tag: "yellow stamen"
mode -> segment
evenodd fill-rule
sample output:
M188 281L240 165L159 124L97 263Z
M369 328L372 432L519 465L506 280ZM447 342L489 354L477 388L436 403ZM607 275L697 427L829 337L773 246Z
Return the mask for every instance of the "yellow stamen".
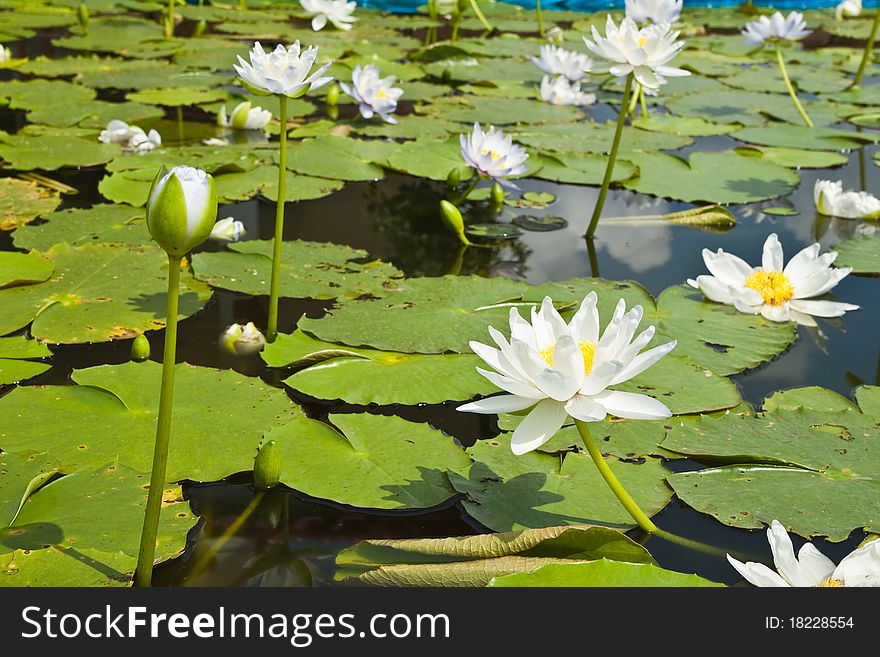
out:
M816 586L818 587L845 587L844 583L841 580L830 577L825 579Z
M591 372L597 344L590 342L579 342L579 347L581 351L584 363L585 375L589 375ZM542 358L547 362L548 366L553 366L553 358L555 350L555 345L551 345L539 351Z
M387 93L384 89L380 89L377 93L376 96L381 99L383 99L387 97Z
M760 294L766 304L776 306L781 305L790 300L793 296L794 291L793 286L788 278L784 273L776 271L767 272L759 271L748 276L745 281L745 287L755 290Z
M639 47L643 47L645 44L647 39L643 36L640 36L638 39L638 43Z

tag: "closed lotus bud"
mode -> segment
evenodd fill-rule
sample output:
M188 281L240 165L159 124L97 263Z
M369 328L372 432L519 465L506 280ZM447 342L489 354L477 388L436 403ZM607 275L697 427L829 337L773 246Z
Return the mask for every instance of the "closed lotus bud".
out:
M502 187L498 182L494 182L491 189L490 196L492 203L499 205L503 204L505 199L505 195L504 191Z
M144 334L139 334L133 341L131 347L131 360L135 362L143 362L149 359L150 355L150 345L148 340Z
M329 105L326 107L326 111L328 118L335 121L339 116L339 109L337 105Z
M261 446L255 458L253 474L255 487L260 490L267 490L276 486L280 481L282 470L282 461L280 451L275 440L269 440Z
M247 232L242 222L230 217L217 221L214 227L209 238L216 241L233 242L239 241Z
M460 184L461 180L461 176L459 168L455 168L451 169L447 176L446 181L447 184L450 189L454 189Z
M148 198L146 216L147 227L154 240L171 256L180 257L203 242L210 236L217 218L217 195L213 178L203 170L181 165L166 172L163 166L153 182Z
M81 3L77 9L77 16L79 24L86 33L88 33L90 14L88 7L85 3Z
M195 26L193 30L192 37L195 38L199 38L205 33L207 26L207 21L203 19L198 21Z
M340 96L340 87L336 84L332 84L328 89L326 94L325 101L328 106L335 106L338 104Z
M441 217L445 226L458 237L463 244L469 244L469 240L466 237L464 231L464 222L461 213L455 205L446 200L441 200L440 205Z

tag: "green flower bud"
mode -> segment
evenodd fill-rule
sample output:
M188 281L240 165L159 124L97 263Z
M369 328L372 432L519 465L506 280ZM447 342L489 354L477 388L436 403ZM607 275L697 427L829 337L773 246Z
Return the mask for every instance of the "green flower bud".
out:
M505 195L504 191L502 187L498 182L494 182L491 189L490 196L491 200L494 204L499 205L503 204L505 199Z
M457 6L458 12L463 14L468 8L471 0L457 0Z
M463 244L471 244L464 233L464 222L461 213L455 205L446 200L440 200L440 212L442 220L445 226L458 237L459 241Z
M131 360L135 362L143 362L149 359L150 355L150 345L148 340L144 334L139 334L133 341L131 347Z
M448 176L447 174L446 182L449 188L452 189L456 188L461 182L461 177L460 170L457 166L449 171Z
M207 26L206 20L202 19L203 20L198 21L195 26L193 30L192 37L195 38L199 38L205 33Z
M337 105L328 105L326 109L327 114L328 118L335 121L339 116L339 109Z
M254 463L253 477L256 488L260 490L267 490L272 488L279 483L282 471L282 462L279 448L274 440L269 440L261 446L256 456Z
M217 195L213 178L203 170L182 165L175 167L168 172L162 167L154 180L149 193L146 210L146 221L149 232L155 241L171 256L180 257L205 241L211 235L217 216Z
M77 9L77 16L79 24L87 34L89 25L90 15L89 9L85 3L81 3Z
M332 84L327 90L325 101L328 106L335 106L338 104L340 95L340 87L336 84Z

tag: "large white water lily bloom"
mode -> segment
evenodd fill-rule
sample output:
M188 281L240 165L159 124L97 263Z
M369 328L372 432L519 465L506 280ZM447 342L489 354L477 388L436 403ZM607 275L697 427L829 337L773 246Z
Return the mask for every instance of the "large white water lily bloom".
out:
M217 195L213 178L203 170L181 165L166 172L164 166L158 173L152 185L148 198L146 212L146 223L151 236L169 255L180 257L206 240L214 228L217 215Z
M101 131L98 140L104 143L115 143L121 145L124 150L135 152L146 152L154 150L160 146L162 142L161 137L155 129L146 134L139 126L131 125L117 119L110 121L105 129Z
M268 110L258 107L252 106L252 103L248 101L243 101L236 106L228 116L225 105L222 106L218 114L218 125L241 130L263 130L272 118L272 113Z
M511 137L504 135L503 131L492 126L488 131L483 131L479 123L475 123L472 132L467 135L461 133L460 138L461 155L467 165L475 169L478 175L490 178L507 187L516 188L516 186L505 179L508 176L520 175L526 171L525 161L529 156L523 147L513 144Z
M226 242L238 242L247 232L244 225L241 221L236 220L232 217L227 217L216 222L210 234L209 239Z
M649 22L658 24L661 23L672 23L678 20L682 10L683 0L625 0L625 8L626 16L637 23Z
M655 89L665 82L667 77L688 76L691 72L667 65L675 57L684 46L684 41L677 40L679 32L672 32L668 23L647 26L640 29L632 19L624 18L618 27L609 15L606 22L605 38L601 36L595 26L592 26L593 42L584 37L585 46L600 59L593 64L596 71L607 71L616 77L625 77L631 73L642 86L649 89Z
M366 119L370 119L377 113L384 121L394 124L398 122L391 114L396 110L398 100L404 92L403 88L393 87L396 76L389 76L381 78L377 67L373 65L367 65L363 67L357 65L352 73L352 85L340 81L339 86L347 94L359 102L359 113Z
M741 33L747 42L759 46L767 41L800 40L812 32L806 28L806 22L801 13L793 11L786 18L779 12L775 12L771 17L761 16L757 21L749 22Z
M862 10L862 0L844 0L839 3L835 9L835 15L837 20L841 20L845 17L856 17L860 15Z
M747 581L759 587L880 587L880 540L871 541L847 555L837 566L810 543L805 543L796 556L791 539L781 523L774 519L767 531L776 571L763 564L752 562L743 563L727 554L728 561Z
M319 31L325 27L328 21L340 30L350 30L357 18L352 15L356 7L356 2L343 0L299 0L307 15L312 16L311 26L314 31Z
M704 248L703 259L712 275L702 275L687 281L691 286L699 289L709 300L735 306L741 313L760 314L769 320L779 322L792 321L809 326L817 326L813 317L838 317L851 310L857 310L859 306L846 303L812 299L829 291L851 272L851 268L831 268L838 253L830 252L820 255L820 245L815 243L801 250L783 267L783 250L775 232L765 241L761 266L753 268L741 259L720 249L716 253Z
M237 323L229 326L220 336L218 343L221 349L233 355L244 356L250 355L258 352L262 350L266 342L265 337L256 327L252 321L243 326Z
M551 76L544 76L540 86L540 96L543 101L557 105L568 105L581 106L590 105L596 102L596 98L595 94L581 92L581 84L577 82L571 82L562 75L551 78Z
M662 402L645 395L608 389L640 374L670 352L677 343L672 341L640 353L653 337L656 330L651 326L633 339L644 312L639 305L626 312L624 299L618 302L612 318L600 337L596 293L591 291L567 325L546 296L539 311L532 309L531 323L524 320L515 308L511 308L509 321L511 336L509 341L492 326L488 330L498 348L471 341L470 348L495 371L477 368L478 372L508 393L459 406L457 410L487 414L512 412L534 407L515 429L511 441L512 452L519 455L536 449L551 439L569 416L587 422L602 421L608 414L624 418L653 420L671 417L671 412Z
M875 219L880 218L880 199L865 191L843 191L842 181L817 180L814 186L814 200L818 212L824 215L853 219Z
M279 44L273 52L267 53L257 41L249 55L250 62L246 62L242 57L238 56L239 65L232 65L240 79L254 92L262 95L279 94L294 98L321 87L332 81L333 77L323 75L331 63L325 64L309 75L318 53L317 47L312 46L302 50L298 40L288 48Z
M587 55L551 45L543 45L540 50L540 57L530 57L531 61L543 71L550 75L560 75L574 82L582 80L593 67L593 62Z

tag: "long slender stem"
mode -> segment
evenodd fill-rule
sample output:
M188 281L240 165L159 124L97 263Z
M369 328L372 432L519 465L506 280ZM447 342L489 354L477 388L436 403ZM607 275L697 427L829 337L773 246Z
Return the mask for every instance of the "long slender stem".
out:
M850 87L856 87L860 85L868 64L872 59L874 45L880 25L880 3L878 3L875 9L874 19L871 30L867 39L860 64L852 83Z
M266 492L261 490L256 493L248 505L239 515L210 546L206 551L198 560L190 572L190 577L197 578L207 567L214 556L219 553L232 537L236 535L239 530L250 517L259 505Z
M594 240L593 238L586 238L586 242L591 271L591 277L598 278L601 276L599 268L597 253Z
M169 0L168 5L168 14L166 18L165 31L165 35L167 39L173 36L174 28L174 12L175 0Z
M811 120L808 116L800 102L788 76L781 50L777 44L776 50L777 60L785 85L792 100L798 112L804 121L807 127L813 128L813 124Z
M178 141L182 144L185 140L182 106L176 106L176 113L178 136Z
M631 116L633 115L639 98L639 93L641 89L641 85L636 82L635 85L635 89L631 96L630 101L627 107L627 114Z
M277 336L279 294L280 286L280 269L283 240L284 214L286 195L286 184L287 172L286 168L287 154L287 97L279 94L280 146L278 192L276 207L275 230L274 237L272 271L270 286L270 295L266 338L269 343L274 342Z
M490 32L494 29L485 16L482 12L477 1L478 0L470 0L470 3L477 17L483 25L485 29Z
M536 15L539 34L543 39L545 35L543 21L543 17L542 13L541 0L536 0Z
M648 111L646 98L646 94L644 88L640 86L639 92L639 96L642 116L643 118L648 116Z
M624 92L615 132L602 185L585 237L592 238L598 225L612 177L622 132L626 118L626 109L628 105L634 75L630 73L627 77L624 86Z
M157 534L165 481L171 425L176 352L179 286L181 257L168 255L168 283L165 340L157 427L147 504L134 582L136 586L147 587L151 585Z
M481 179L479 175L475 175L471 182L468 186L456 199L454 204L457 205L465 201L470 194L476 187Z

